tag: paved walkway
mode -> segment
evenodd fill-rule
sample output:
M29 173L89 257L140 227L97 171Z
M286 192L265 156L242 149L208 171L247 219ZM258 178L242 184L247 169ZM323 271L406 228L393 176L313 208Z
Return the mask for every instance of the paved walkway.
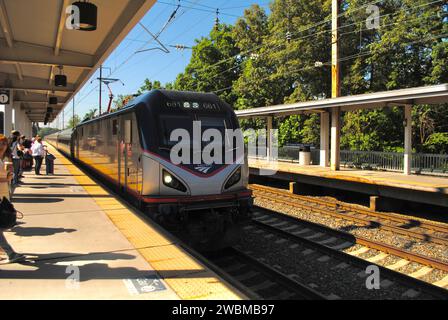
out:
M196 260L179 248L176 242L157 227L139 218L133 210L116 199L84 174L60 154L53 150L57 157L54 176L37 176L27 172L23 185L16 190L13 201L17 209L25 213L25 218L11 231L5 233L8 240L16 251L27 255L27 262L0 265L0 299L238 299L241 295Z

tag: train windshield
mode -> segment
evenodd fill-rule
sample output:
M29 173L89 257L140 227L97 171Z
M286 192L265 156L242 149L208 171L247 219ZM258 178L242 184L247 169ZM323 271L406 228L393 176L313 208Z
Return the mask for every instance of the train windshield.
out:
M172 132L177 129L183 129L187 131L191 139L202 139L202 136L206 130L211 129L215 129L219 131L223 139L225 138L226 129L230 128L225 118L221 117L215 117L195 115L160 115L161 131L161 139L160 143L162 148L170 148L178 143L178 141L172 141L170 140ZM194 120L201 123L201 137L194 137L193 132L193 124ZM209 142L203 142L201 146L205 146Z
M171 135L174 130L179 129L183 129L187 131L191 136L193 129L193 120L195 119L188 115L163 115L160 117L161 131L162 129L161 136L161 147L165 148L169 148L177 144L177 141L171 141Z

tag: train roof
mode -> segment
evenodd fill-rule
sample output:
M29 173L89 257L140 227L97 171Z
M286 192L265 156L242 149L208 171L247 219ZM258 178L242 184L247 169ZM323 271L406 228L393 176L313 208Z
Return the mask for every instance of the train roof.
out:
M141 95L128 102L124 107L119 110L111 113L105 114L99 117L81 122L78 126L81 126L95 121L99 119L103 119L114 116L124 113L128 112L138 106L143 104L147 106L153 101L162 99L170 101L187 101L204 102L217 103L226 106L231 109L232 109L229 105L220 99L216 94L212 93L206 93L186 91L180 91L160 89L156 89Z

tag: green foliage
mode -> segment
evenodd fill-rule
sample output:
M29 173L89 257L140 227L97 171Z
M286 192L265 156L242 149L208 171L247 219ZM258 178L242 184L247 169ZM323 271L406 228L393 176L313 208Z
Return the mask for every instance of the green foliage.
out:
M80 117L79 116L75 114L74 117L71 117L68 122L67 127L68 128L73 128L77 126L81 121Z
M132 95L118 95L116 99L113 102L113 107L111 108L111 112L113 112L122 109L130 100L134 98L134 96Z
M448 154L448 133L446 132L442 133L438 132L440 133L435 133L431 134L423 146L424 148L424 152L430 153L441 154Z
M83 121L91 120L91 119L95 118L97 111L97 110L95 107L94 109L90 109L85 115Z
M269 15L259 5L253 5L236 21L234 26L222 24L210 31L209 36L196 40L190 62L174 83L164 86L170 89L209 92L215 92L236 109L243 109L329 98L331 94L331 8L331 0L272 0ZM340 20L341 92L344 96L448 82L448 43L446 35L448 31L447 6L443 1L430 3L426 0L386 0L375 3L380 9L380 29L367 29L366 20L370 14L364 8L371 0L344 0ZM357 150L398 151L403 150L403 107L387 107L380 109L371 109L342 113L341 148ZM417 152L446 152L444 140L448 131L448 105L432 106L418 105L413 108L413 145ZM289 143L311 143L319 146L320 126L319 114L285 117L276 121L281 145ZM241 120L242 128L261 128L265 126L264 119ZM138 93L161 87L160 82L147 79ZM291 41L287 41L286 35L289 31L292 35ZM323 67L316 67L315 62L323 62Z
M56 128L44 127L46 128L41 128L37 133L40 137L44 138L44 137L60 131L60 130Z

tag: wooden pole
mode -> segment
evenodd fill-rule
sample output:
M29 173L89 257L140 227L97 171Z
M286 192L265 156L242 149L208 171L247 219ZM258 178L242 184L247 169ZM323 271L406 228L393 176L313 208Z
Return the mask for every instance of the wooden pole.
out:
M332 0L332 98L336 98L340 96L340 74L339 51L339 36L338 32L339 18L339 10L340 0ZM331 127L331 170L336 171L340 169L340 107L332 108Z

